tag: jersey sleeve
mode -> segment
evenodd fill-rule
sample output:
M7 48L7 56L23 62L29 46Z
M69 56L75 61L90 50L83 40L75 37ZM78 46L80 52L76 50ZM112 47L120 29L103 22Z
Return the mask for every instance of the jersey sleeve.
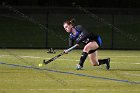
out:
M69 37L69 47L72 47L74 44L74 40L73 39Z

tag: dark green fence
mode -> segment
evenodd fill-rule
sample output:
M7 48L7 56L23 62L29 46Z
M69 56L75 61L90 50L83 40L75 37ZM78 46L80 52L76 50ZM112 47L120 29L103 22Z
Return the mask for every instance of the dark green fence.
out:
M22 7L11 8L7 7L1 7L0 10L0 47L3 48L51 48L49 47L56 48L64 48L68 47L68 33L65 32L63 28L63 22L67 19L73 16L76 20L76 24L80 24L82 25L88 30L98 34L102 37L103 43L102 49L140 49L140 42L139 44L140 36L140 13L139 15L140 10L126 9L87 9L78 7L68 8L40 8L36 7L32 8Z

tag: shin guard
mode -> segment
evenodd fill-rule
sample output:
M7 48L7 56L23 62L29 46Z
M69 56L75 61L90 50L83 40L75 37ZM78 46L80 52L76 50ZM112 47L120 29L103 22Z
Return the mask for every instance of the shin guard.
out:
M88 53L84 52L83 52L80 59L79 65L83 67L83 65L88 55Z

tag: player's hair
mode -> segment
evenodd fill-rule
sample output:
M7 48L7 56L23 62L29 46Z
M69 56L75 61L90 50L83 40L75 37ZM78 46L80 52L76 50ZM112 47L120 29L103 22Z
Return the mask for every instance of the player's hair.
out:
M62 24L66 24L70 25L70 23L73 27L75 24L75 19L73 18L71 19L69 19L63 22L65 23Z

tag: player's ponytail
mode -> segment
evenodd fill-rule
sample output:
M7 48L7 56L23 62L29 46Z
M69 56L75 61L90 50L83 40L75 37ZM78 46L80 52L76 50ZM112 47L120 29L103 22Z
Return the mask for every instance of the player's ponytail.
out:
M75 22L75 19L73 17L70 21L73 26L74 26Z
M70 25L70 23L73 27L75 24L75 19L73 18L68 20L67 20L63 23L66 24Z

